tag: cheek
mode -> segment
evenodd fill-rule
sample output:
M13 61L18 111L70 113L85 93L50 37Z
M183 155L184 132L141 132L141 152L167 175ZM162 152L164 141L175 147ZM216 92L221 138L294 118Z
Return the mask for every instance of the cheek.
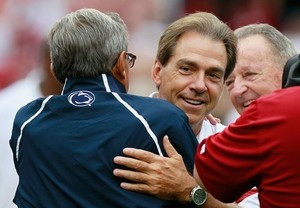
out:
M278 89L282 89L281 88L282 79L281 74L279 78L277 75L273 75L275 76L273 77L269 80L269 84L266 84L270 87L270 91L272 92Z
M221 85L217 85L216 84L212 85L207 85L209 91L209 95L212 102L216 102L216 104L219 100L222 94L223 89L223 85L219 84Z
M233 92L229 92L228 91L231 102L236 109L238 108L238 104L236 100L237 96L232 93Z
M183 91L186 87L187 89L188 84L188 80L183 77L177 76L173 76L175 77L166 77L160 85L167 89L164 91L168 91L176 94L181 91Z
M176 91L176 86L173 82L169 82L165 80L163 80L160 85L159 91L162 97L166 100L172 103L174 103L174 95Z
M249 91L252 91L253 92L259 97L263 95L269 94L273 92L275 89L276 91L276 87L269 82L265 81L261 81L263 82L258 82L254 84L254 83L250 86L249 87Z
M262 95L269 94L276 90L281 88L281 74L277 73L272 73L274 74L270 76L266 76L259 78L261 79L254 80L256 81L250 84L252 85L248 87L250 88L259 95L262 96Z

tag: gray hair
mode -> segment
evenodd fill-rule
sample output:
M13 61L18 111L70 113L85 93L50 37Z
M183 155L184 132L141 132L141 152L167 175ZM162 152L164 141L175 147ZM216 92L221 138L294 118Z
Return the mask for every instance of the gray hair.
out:
M103 73L111 74L111 71L116 60L122 51L127 51L128 43L128 33L125 25L123 21L117 13L103 13L95 9L80 9L65 16L59 21L54 24L48 36L51 56L51 60L56 78L62 83L64 82L65 78L85 78L96 77Z
M209 37L213 40L215 40L223 42L226 49L227 55L227 64L224 76L224 81L229 76L235 66L236 62L237 40L232 30L226 24L221 21L214 15L210 13L204 12L198 12L191 14L177 20L167 27L160 39L157 54L157 58L163 66L167 64L170 58L173 54L176 46L177 41L185 32L190 31L195 31L201 34Z
M265 38L270 45L270 50L274 53L274 57L273 58L276 63L280 64L280 65L283 70L284 64L285 66L286 61L297 53L295 48L289 39L275 28L273 26L266 24L249 24L251 25L244 26L235 30L234 33L237 37L239 39L247 38L247 37L255 35L259 35Z

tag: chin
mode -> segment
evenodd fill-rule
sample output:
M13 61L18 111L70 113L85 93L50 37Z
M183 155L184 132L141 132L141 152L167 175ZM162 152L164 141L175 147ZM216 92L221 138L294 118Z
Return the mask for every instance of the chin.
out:
M204 119L204 117L198 117L194 116L196 117L189 117L189 122L191 126L195 125L199 125L201 122L202 124L202 122Z
M237 110L237 111L240 115L248 108L242 108L241 110Z

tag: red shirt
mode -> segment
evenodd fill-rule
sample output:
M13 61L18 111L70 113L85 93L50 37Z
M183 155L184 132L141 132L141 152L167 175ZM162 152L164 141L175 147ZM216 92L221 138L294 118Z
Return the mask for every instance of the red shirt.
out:
M225 202L232 202L238 199L241 195L254 186L258 188L260 204L261 208L272 208L276 207L293 208L300 208L300 87L291 87L261 98L253 102L235 123L231 125L222 132L214 135L203 141L198 147L195 158L195 164L199 175L204 185L211 194L218 199Z

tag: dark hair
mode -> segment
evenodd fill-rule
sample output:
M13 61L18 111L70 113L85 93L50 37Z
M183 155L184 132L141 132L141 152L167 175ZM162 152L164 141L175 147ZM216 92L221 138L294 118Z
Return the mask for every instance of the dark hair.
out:
M157 58L164 67L167 64L170 58L173 54L176 46L177 41L184 32L191 31L195 31L201 34L209 37L214 40L218 40L223 42L225 46L227 54L227 64L224 76L224 81L228 77L234 68L236 63L236 53L237 40L235 36L229 26L222 22L217 17L210 13L202 12L198 12L186 16L177 20L167 27L160 39L157 54Z

